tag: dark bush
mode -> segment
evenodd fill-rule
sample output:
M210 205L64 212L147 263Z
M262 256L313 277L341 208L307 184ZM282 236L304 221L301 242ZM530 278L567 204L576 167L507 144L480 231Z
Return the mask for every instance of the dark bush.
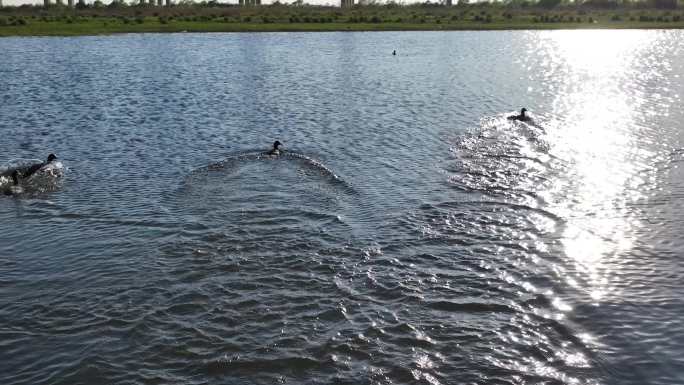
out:
M557 6L561 3L562 0L540 0L538 4L540 7L547 8L553 8Z
M372 17L370 21L372 23L382 23L382 19L379 16L375 15L373 16Z
M596 8L613 9L618 7L618 5L617 0L589 0L584 3L584 5Z
M652 0L653 4L656 8L671 9L675 9L677 6L677 0Z

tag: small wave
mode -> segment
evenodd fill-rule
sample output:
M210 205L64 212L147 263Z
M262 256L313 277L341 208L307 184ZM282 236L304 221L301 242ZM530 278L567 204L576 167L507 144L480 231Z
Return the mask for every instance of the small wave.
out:
M471 313L478 312L515 313L514 309L506 305L494 303L478 303L474 302L460 303L448 301L434 301L426 304L429 308L442 311Z
M208 362L205 367L206 373L213 375L219 375L231 373L255 374L256 373L281 373L284 371L294 371L294 372L315 370L323 365L322 362L313 358L297 356L269 359L242 359L238 354L230 358L226 357Z
M355 192L352 186L330 168L320 161L301 153L294 151L283 151L279 156L272 156L265 152L257 150L249 150L231 155L222 160L197 169L192 174L223 170L224 171L239 167L242 162L265 161L288 160L295 160L300 161L309 168L318 172L322 175L329 177L335 183L342 185L351 192Z

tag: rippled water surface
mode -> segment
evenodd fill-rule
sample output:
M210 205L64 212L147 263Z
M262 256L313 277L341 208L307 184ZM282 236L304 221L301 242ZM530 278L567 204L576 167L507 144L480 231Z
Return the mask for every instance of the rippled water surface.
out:
M6 169L14 159L40 158L54 151L63 164L63 178L31 177L22 181L23 191L12 190L5 179L0 204L0 383L5 384L667 384L684 384L684 243L680 234L684 221L684 147L682 97L684 93L684 33L677 31L488 32L125 35L101 37L0 39L0 165ZM532 123L512 122L505 117L524 105L534 114ZM277 158L262 155L277 138L287 151Z

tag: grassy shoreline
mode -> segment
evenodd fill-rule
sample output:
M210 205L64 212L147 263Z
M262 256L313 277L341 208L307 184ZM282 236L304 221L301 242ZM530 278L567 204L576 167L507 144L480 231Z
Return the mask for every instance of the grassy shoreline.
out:
M556 7L551 9L536 7L514 7L486 4L454 7L415 5L409 6L357 6L350 8L303 6L222 7L190 6L158 7L143 5L135 6L73 9L61 6L47 7L7 7L0 9L0 37L17 36L71 36L134 33L210 32L310 32L357 31L448 31L471 30L536 30L559 29L684 29L684 12L677 9L666 10L653 8L616 8Z

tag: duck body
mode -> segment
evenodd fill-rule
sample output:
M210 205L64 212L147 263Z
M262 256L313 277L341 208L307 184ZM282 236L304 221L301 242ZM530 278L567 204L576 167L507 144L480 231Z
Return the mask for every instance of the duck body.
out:
M25 163L19 166L17 166L4 170L0 175L7 178L11 178L12 182L12 187L18 187L21 179L25 179L29 177L55 162L57 158L54 154L50 154L48 157L46 162L42 162L30 164Z
M51 164L57 160L57 157L53 154L49 154L46 162L42 162L24 166L9 170L8 169L7 175L10 175L10 171L14 179L16 173L16 178L27 178L39 171L45 167Z
M278 147L282 145L283 144L276 140L273 145L273 147L267 154L271 156L277 156L281 155L281 151Z
M507 117L508 120L515 120L524 122L531 121L531 119L530 117L526 115L526 108L522 108L520 114L518 115L512 115Z

